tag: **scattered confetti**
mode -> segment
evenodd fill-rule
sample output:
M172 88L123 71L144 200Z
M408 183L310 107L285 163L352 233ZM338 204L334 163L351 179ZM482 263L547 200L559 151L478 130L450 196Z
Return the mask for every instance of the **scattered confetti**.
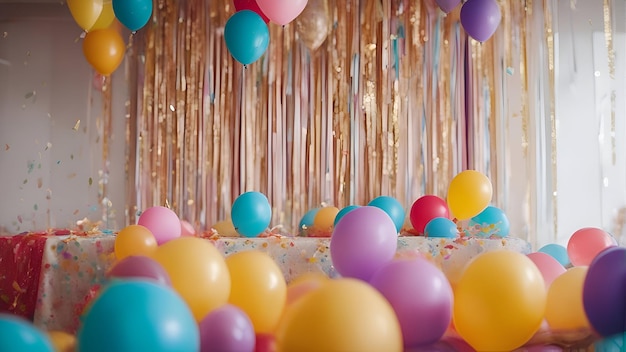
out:
M21 215L18 215L17 218L19 223L21 224L23 220Z
M90 187L93 183L93 181L92 177L89 177L88 183Z
M74 159L74 155L72 153L70 156L71 161L72 160Z
M37 186L38 188L42 188L43 181L42 178L38 178L37 182Z
M74 131L78 131L80 124L80 120L81 119L77 120L73 128Z
M61 160L59 160L55 163L57 163L58 166L61 162Z
M36 204L35 203L33 208L36 212L38 209L38 205Z
M45 149L43 150L47 150L51 148L52 147L52 143L51 142L47 142L46 145Z
M514 68L512 67L507 67L506 69L506 73L509 75L513 75L514 73Z
M23 184L26 184L28 181L28 179L24 179L23 182Z
M5 31L3 33L3 38L4 38L8 37L8 33L9 32Z
M28 160L27 165L27 169L28 171L26 172L30 174L34 169L35 163L35 161L33 160Z
M79 212L78 208L77 210L76 208L73 213L73 215L77 215Z
M68 175L68 178L71 179L75 177L76 177L76 173L72 173Z
M26 99L32 98L36 96L36 92L34 89L33 91L26 93L25 98Z
M5 151L8 151L10 148L9 144L5 144Z
M171 103L169 107L172 112L176 111L175 110L174 104L173 106Z
M49 200L50 200L52 196L52 192L51 189L47 189L46 191L47 195L46 193L46 199Z

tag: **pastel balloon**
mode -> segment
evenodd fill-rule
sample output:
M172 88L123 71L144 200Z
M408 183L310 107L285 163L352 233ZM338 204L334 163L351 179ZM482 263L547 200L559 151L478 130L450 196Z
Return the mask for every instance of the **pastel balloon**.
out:
M200 347L200 338L197 326L192 314L187 305L170 287L147 281L115 281L105 287L101 293L95 300L85 316L77 337L77 350L98 352L111 351L197 351Z
M550 287L554 280L567 271L556 259L545 253L539 252L534 252L527 255L533 262L537 267L541 273L545 283L546 287Z
M471 218L470 225L476 229L476 235L484 237L496 236L497 237L505 237L509 236L510 226L509 220L503 210L494 206L487 206L481 213Z
M135 256L139 255L148 256L152 255L158 246L156 238L149 229L141 225L129 225L119 231L115 238L114 247L114 251L117 259L120 260L130 256Z
M115 17L111 1L104 1L103 4L102 10L99 15L97 19L93 25L89 30L95 30L109 28L112 24L115 19Z
M435 0L435 1L442 11L446 13L449 13L461 3L461 0Z
M292 351L307 352L331 351L390 352L398 352L403 351L402 333L393 309L384 296L371 286L359 280L345 279L330 280L319 288L303 297L286 312L276 332L276 352Z
M171 286L171 280L167 272L160 263L150 257L142 256L128 256L116 263L106 274L107 278L122 278L127 279L132 278L137 279L141 278L154 280L156 282L163 285Z
M339 211L338 207L331 206L327 206L320 209L316 214L314 218L313 224L313 228L317 231L330 234L332 231L334 225L334 221Z
M265 231L271 222L272 212L268 199L264 194L257 192L246 192L237 197L232 206L231 213L232 221L236 231L243 236L248 237L256 237Z
M441 217L437 217L428 222L424 230L424 235L428 237L451 238L455 238L459 236L459 232L456 224L451 220L447 218Z
M607 337L595 342L592 347L594 352L609 352L626 351L626 330L625 332L608 337Z
M291 282L287 285L286 308L287 308L298 300L305 295L319 288L319 287L330 279L327 276L321 273L309 273L300 276Z
M233 0L234 7L236 12L244 10L250 10L256 13L263 19L265 23L269 23L269 18L263 13L258 4L256 0Z
M228 19L224 29L224 37L227 48L234 59L244 65L250 64L258 60L266 51L269 45L269 30L265 22L256 12L248 10L243 10L235 13Z
M45 334L31 323L23 318L13 315L4 313L0 313L0 351L22 351L45 352L51 352L55 351L53 346L46 334Z
M545 317L551 329L555 331L573 331L590 327L583 304L583 287L588 268L584 266L580 266L571 268L555 279L548 288L546 310Z
M195 236L196 232L196 231L192 224L185 220L181 220L181 236Z
M465 170L455 176L451 181L448 188L447 201L451 214L459 220L464 220L469 219L481 213L489 204L492 198L492 185L489 179L481 173L475 170Z
M562 266L566 267L570 265L570 260L568 255L567 250L564 246L557 244L547 244L538 249L538 252L546 253L556 259Z
M132 31L136 31L144 27L151 18L153 9L153 4L152 0L112 0L113 10L116 18L125 26Z
M116 70L123 60L125 53L125 45L123 39L115 29L107 28L88 32L83 40L83 53L88 63L99 73L103 75L109 75Z
M200 352L251 352L255 351L255 334L252 323L243 310L231 304L227 304L210 312L199 324L201 344Z
M546 303L546 289L542 275L533 262L526 256L520 253L508 250L497 250L483 253L474 258L466 267L455 287L454 296L453 319L456 330L473 348L479 351L512 351L524 345L538 331L544 318Z
M166 207L160 206L154 206L156 207L151 207L143 211L139 217L138 221L138 225L142 225L150 230L156 239L158 244L161 245L167 242L180 237L182 230L180 220L175 212Z
M307 0L257 0L257 4L264 14L273 22L281 25L285 25L291 22L302 13L307 4Z
M368 281L375 271L394 257L397 249L397 231L391 218L380 208L369 206L364 206L353 210L346 214L338 223L334 229L329 246L332 262L338 273L345 277L357 278Z
M305 230L310 228L313 226L315 217L320 208L313 208L309 210L308 210L301 219L298 227L299 231Z
M460 17L461 25L467 34L479 42L483 42L490 38L496 31L501 21L501 13L500 8L496 0L467 0L461 7Z
M588 266L599 253L607 248L616 245L611 235L602 229L591 227L578 229L570 238L567 245L567 252L572 264L576 266L581 265Z
M387 213L394 223L396 227L397 232L400 232L404 224L406 214L404 208L398 200L392 197L386 196L379 196L370 201L367 205L377 207L383 210Z
M47 332L49 338L54 348L54 351L59 352L74 352L76 347L76 337L69 333L62 331L55 330Z
M450 217L448 206L445 200L435 195L424 195L416 200L413 204L410 211L410 220L413 227L418 233L423 234L426 224L434 218L439 217L449 218Z
M373 275L370 284L385 296L393 308L399 321L403 337L404 347L408 349L432 344L440 340L450 325L452 315L453 293L449 282L441 270L425 259L417 258L412 260L395 260L386 264Z
M358 205L348 205L340 210L335 217L333 226L336 226L340 219L347 213L359 207Z
M97 21L103 10L104 4L104 0L68 0L67 4L71 14L75 21L83 30L87 31L91 30L94 25Z

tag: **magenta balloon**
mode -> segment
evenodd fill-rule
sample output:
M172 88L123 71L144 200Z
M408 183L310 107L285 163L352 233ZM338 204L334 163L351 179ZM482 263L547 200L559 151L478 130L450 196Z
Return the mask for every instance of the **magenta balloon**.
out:
M438 5L443 12L448 13L450 12L461 3L461 0L436 0L437 5Z
M462 6L460 14L460 21L466 33L479 42L483 42L490 38L494 34L500 23L501 19L501 12L496 0L467 0Z
M351 211L343 216L334 228L329 245L332 263L339 274L344 277L350 277L368 281L375 272L385 264L393 259L397 249L397 231L394 223L384 210L371 206L362 206Z
M392 306L398 318L401 328L405 349L433 344L442 338L450 324L452 316L453 293L449 282L441 270L425 259L418 258L410 260L395 260L386 264L377 271L369 283L385 296Z
M128 256L116 263L106 274L107 278L144 278L151 279L160 284L171 286L171 280L167 272L160 263L151 258L144 256Z
M203 318L199 324L201 347L201 352L253 352L255 349L255 332L251 321L244 311L236 306L227 304L212 311Z
M583 303L586 315L592 327L601 335L605 337L623 333L626 329L626 247L611 247L599 253L589 266L583 286Z

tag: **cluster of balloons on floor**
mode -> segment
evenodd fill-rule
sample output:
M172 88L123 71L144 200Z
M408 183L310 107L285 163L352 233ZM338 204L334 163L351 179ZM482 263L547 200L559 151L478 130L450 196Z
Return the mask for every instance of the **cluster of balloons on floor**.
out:
M86 32L83 42L83 53L89 64L99 73L103 75L108 75L114 72L123 60L125 52L125 44L118 29L115 25L116 20L130 30L134 32L144 27L152 17L153 5L152 0L68 0L67 4L71 14L77 24Z
M495 32L499 25L501 20L501 12L498 4L496 0L468 0L463 2L460 13L460 20L463 28L467 34L479 42L483 42L490 38ZM461 4L461 0L435 0L437 4L443 12L448 13Z

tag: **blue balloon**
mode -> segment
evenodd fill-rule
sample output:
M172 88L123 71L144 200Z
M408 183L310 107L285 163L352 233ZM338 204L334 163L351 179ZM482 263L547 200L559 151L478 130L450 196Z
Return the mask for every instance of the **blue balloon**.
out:
M353 210L359 207L358 205L350 205L341 209L337 214L334 221L334 226L336 226L339 221L344 215Z
M401 230L405 220L405 210L398 200L392 197L386 196L379 196L368 203L368 206L372 206L377 207L385 211L390 217L394 223L395 227L398 232Z
M0 313L0 351L18 351L41 352L53 352L54 348L48 337L31 323L23 318L13 315Z
M112 5L115 16L122 24L132 31L136 31L145 26L152 16L153 8L152 0L112 0Z
M191 311L185 301L170 287L145 280L116 280L106 286L95 300L87 312L77 336L77 350L95 352L122 351L150 351L154 352L169 351L198 351L200 347L200 336L198 326Z
M426 224L424 231L425 237L451 238L455 238L459 236L459 231L456 224L451 220L447 218L443 217L435 217Z
M228 19L224 29L224 38L228 49L231 54L236 60L244 65L250 64L258 60L266 51L269 45L269 30L267 25L263 19L255 12L250 10L243 10L235 13Z
M235 230L240 234L246 237L256 237L265 231L268 227L271 221L272 214L271 207L267 198L264 194L257 192L247 192L240 195L233 204L231 211L231 217Z
M494 206L489 206L470 220L469 226L476 228L476 231L471 234L481 237L491 237L489 236L508 237L510 230L510 223L505 213L501 209Z
M314 208L312 209L311 209L307 212L305 214L302 218L299 224L298 230L301 231L305 229L305 228L309 228L313 226L314 220L314 219L320 208Z
M623 333L604 338L594 343L593 347L595 352L611 352L626 351L626 330Z
M555 259L562 265L566 267L570 264L570 260L568 255L567 250L564 246L557 244L547 244L539 249L538 252L542 252L547 254L551 256Z

